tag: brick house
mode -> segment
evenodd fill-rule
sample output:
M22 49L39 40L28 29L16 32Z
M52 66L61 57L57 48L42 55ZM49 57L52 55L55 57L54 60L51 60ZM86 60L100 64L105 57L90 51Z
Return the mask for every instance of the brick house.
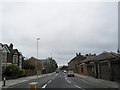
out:
M95 54L89 54L85 57L87 58L85 59L79 63L78 64L79 70L79 74L87 75L92 76L94 76L94 63L89 61L93 60L91 59L97 55Z
M2 60L2 65L3 69L7 66L11 64L12 64L12 58L9 57L12 56L11 51L10 52L9 48L7 44L2 44L1 42L1 46L2 54L1 52L2 56L1 58Z
M46 63L46 59L39 59L42 65L42 74L43 74L47 73L46 66L47 68Z
M83 69L83 73L82 73L83 75L85 71L86 72L88 73L84 75L87 75L92 76L98 78L109 80L115 81L120 80L119 77L119 70L118 70L120 67L120 56L117 54L113 52L104 52L96 56L90 58L90 57L84 60L80 63L80 66L84 65Z
M28 60L30 63L31 64L35 66L35 72L37 73L38 71L38 74L41 74L42 70L42 63L40 62L41 61L33 57L29 58Z
M9 65L14 64L18 65L18 66L21 70L23 66L23 62L24 58L21 52L20 53L17 49L13 49L13 44L12 43L8 46L9 45L0 43L0 46L2 50L2 63L3 69Z
M23 66L23 62L24 58L21 52L20 53L17 49L13 49L13 54L12 52L13 59L12 64L16 64L21 70Z
M85 59L86 57L82 55L81 54L81 53L78 54L77 52L76 55L72 60L69 61L71 62L68 62L68 69L73 71L77 73L79 73L79 70L77 69L79 69L77 65L79 64L77 63L79 63Z
M95 66L96 66L95 69L95 73L97 78L100 78L109 80L116 81L117 80L119 76L118 77L119 71L118 70L120 67L120 56L117 54L113 52L104 52L100 54L94 58L93 59L95 63L94 67Z

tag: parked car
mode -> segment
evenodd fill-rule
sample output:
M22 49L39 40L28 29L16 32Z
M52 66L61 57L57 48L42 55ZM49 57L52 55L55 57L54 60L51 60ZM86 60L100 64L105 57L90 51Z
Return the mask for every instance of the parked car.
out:
M74 77L74 72L72 71L68 71L67 74L68 77Z

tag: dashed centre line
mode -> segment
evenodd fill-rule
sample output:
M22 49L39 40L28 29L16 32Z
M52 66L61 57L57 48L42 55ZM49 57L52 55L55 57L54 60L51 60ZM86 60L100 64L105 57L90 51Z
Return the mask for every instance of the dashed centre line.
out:
M55 79L56 76L57 78L58 74L55 74L57 75L53 78L51 78L53 79L48 81L42 88L46 88L47 85L52 82L52 80Z
M59 76L58 75L57 73L55 77Z
M41 88L46 88L47 84L46 84Z
M85 89L77 85L74 85L74 86L83 90L85 90Z
M47 85L52 82L53 79L56 79L54 78L58 76L58 75L57 73L56 76L52 78L52 80L50 80L41 88L46 88ZM85 90L85 89L77 85L74 85L74 86L83 90ZM73 83L71 82L70 82L66 76L65 77L66 81L69 83ZM62 75L59 76L60 78L61 76Z
M49 83L53 80L51 80L47 83Z
M69 84L70 83L71 83L66 77L65 78Z
M67 81L68 83L72 83L68 80Z
M83 90L85 90L85 89L77 85L74 85L74 86ZM70 83L71 83L66 76L65 78L69 84Z
M65 79L67 80L66 76Z

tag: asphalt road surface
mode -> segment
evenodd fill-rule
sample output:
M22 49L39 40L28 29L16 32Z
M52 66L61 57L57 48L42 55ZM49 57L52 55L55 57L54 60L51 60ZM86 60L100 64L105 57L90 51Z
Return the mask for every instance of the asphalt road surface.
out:
M106 90L106 88L106 87L98 85L94 83L89 82L84 80L79 77L75 76L76 77L67 77L66 73L61 72L59 73L54 73L54 74L43 77L36 80L31 80L23 83L17 84L13 86L9 87L10 88L27 88L29 87L29 83L33 82L37 82L40 89L41 88L79 88L79 90L95 90L101 88L102 88L102 90L104 90L104 89ZM108 90L110 90L109 88Z

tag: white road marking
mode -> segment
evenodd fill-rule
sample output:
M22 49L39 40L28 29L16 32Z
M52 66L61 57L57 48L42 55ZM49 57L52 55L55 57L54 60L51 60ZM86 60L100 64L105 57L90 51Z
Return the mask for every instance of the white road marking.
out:
M41 88L46 88L47 84L46 84Z
M68 83L72 83L68 80L67 81Z
M51 80L47 83L49 83L53 80Z
M66 78L65 78L66 80L68 79Z
M55 77L59 76L58 75L57 73Z
M86 90L81 87L77 85L74 85L74 86L83 90Z

